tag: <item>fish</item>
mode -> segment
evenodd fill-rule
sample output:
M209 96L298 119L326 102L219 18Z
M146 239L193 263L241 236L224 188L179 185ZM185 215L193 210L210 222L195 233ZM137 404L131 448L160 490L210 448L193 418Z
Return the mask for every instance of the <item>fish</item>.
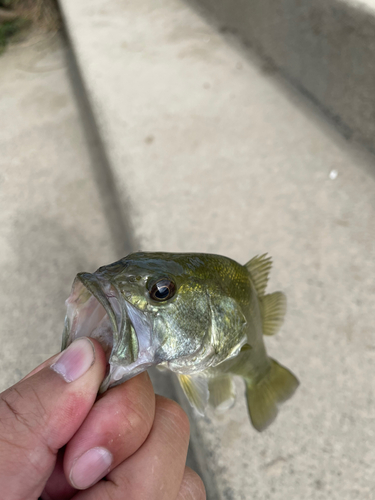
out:
M266 254L256 256L244 265L224 256L198 253L135 252L109 265L103 266L93 273L82 272L77 274L68 300L62 343L62 350L79 337L86 336L97 339L106 354L107 372L98 392L103 392L131 378L153 366L175 373L188 400L199 414L204 415L208 405L222 412L233 406L236 396L234 377L242 376L250 420L256 431L264 431L274 420L278 412L278 406L293 395L299 384L298 379L289 370L267 355L264 337L276 334L283 322L286 311L286 295L281 291L265 294L273 259Z

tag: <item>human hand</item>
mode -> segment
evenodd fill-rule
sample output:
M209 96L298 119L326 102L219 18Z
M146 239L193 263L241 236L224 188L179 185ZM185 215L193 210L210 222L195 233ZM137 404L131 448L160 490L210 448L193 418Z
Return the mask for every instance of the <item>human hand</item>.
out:
M95 340L79 339L63 352L46 361L18 383L0 395L0 472L1 498L9 500L36 500L39 496L44 500L118 500L204 500L206 496L202 481L197 474L185 466L189 435L189 424L187 416L175 402L159 396L155 397L151 382L146 372L108 391L96 399L99 386L104 378L106 363L104 352Z

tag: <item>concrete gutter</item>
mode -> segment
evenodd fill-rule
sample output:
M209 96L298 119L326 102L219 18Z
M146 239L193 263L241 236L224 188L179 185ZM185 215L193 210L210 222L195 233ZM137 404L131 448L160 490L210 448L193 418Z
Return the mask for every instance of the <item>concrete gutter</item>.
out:
M223 31L230 31L235 33L277 68L301 91L307 95L333 119L347 138L353 138L363 143L373 151L375 147L375 4L374 0L240 0L198 0L199 5L203 6L208 10L210 18L215 17Z

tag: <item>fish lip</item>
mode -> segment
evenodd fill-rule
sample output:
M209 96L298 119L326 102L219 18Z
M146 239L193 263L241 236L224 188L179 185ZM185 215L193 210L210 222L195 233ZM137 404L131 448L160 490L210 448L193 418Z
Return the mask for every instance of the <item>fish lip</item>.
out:
M84 288L102 306L110 321L112 329L112 346L107 345L106 355L109 366L109 370L98 391L103 392L110 387L117 385L145 370L149 367L158 363L156 359L156 347L152 342L152 329L151 322L142 311L127 301L114 284L95 273L78 273L74 282L71 295L66 302L67 308L67 314L65 320L62 349L64 349L77 337L79 332L90 319L90 312L79 322L74 323L77 312L81 306L87 304L91 297L79 301L80 297L85 293ZM138 344L136 357L129 357L126 350L129 340L130 325L134 330ZM90 327L86 335L90 337ZM118 352L122 350L122 357ZM69 318L69 306L71 309ZM79 286L83 285L84 289Z
M65 321L62 344L62 350L77 338L81 336L90 336L95 330L95 323L93 330L87 329L87 322L89 322L92 311L88 310L83 317L79 318L81 310L88 307L92 297L101 305L109 319L112 332L112 340L111 355L114 347L117 341L123 317L121 311L120 303L116 289L108 282L104 282L94 274L86 273L79 273L74 280L71 293L66 302L67 311ZM105 314L101 312L101 319L105 318ZM94 312L97 307L94 301ZM85 324L87 332L82 332L85 328ZM89 291L89 296L85 293Z
M118 293L115 287L108 282L104 282L94 274L86 273L78 273L77 278L99 302L104 308L111 322L114 333L118 334L121 327L121 321L119 318L119 304Z

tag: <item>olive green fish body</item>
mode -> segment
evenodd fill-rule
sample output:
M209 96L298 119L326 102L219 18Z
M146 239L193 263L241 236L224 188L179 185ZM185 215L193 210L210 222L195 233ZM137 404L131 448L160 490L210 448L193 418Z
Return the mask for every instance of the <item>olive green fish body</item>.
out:
M263 336L275 334L282 323L286 307L285 296L280 292L264 295L272 260L265 256L256 257L244 266L226 257L208 254L183 254L138 252L108 266L101 267L94 274L82 273L77 275L71 295L67 301L67 312L63 341L63 348L76 338L85 335L97 338L105 350L110 370L101 387L102 391L134 376L153 365L159 365L176 373L188 400L202 414L208 404L221 409L229 407L235 400L233 376L240 376L244 379L250 416L255 429L262 430L275 418L278 404L291 396L298 384L297 379L287 370L267 356Z

